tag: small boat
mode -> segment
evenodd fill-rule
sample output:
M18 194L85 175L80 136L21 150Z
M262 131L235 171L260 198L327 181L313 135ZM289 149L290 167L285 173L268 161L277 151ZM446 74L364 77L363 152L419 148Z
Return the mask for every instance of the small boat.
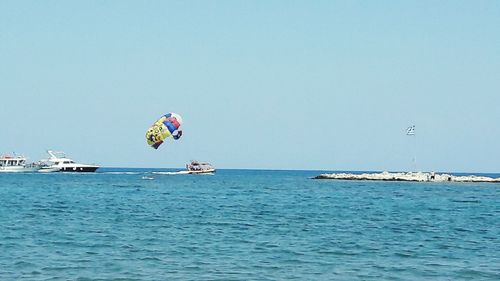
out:
M36 172L40 167L34 163L27 163L27 158L21 155L18 155L14 154L12 155L4 155L0 156L0 172Z
M45 162L39 162L38 165L39 165L39 169L38 172L41 173L59 172L61 168L60 167L52 166L52 165Z
M215 169L211 164L207 163L200 162L196 161L191 161L191 163L186 165L186 167L188 174L210 174L215 173L216 170Z
M57 152L49 150L47 152L50 157L46 160L44 160L45 164L41 165L40 172L59 172L57 171L64 172L94 172L100 167L96 165L86 164L77 163L71 159L66 157L66 155L62 152Z
M152 174L167 175L182 175L199 174L203 174L210 175L216 172L215 168L210 164L208 163L203 163L196 161L191 161L191 163L186 165L186 170L184 170L173 172L152 172Z

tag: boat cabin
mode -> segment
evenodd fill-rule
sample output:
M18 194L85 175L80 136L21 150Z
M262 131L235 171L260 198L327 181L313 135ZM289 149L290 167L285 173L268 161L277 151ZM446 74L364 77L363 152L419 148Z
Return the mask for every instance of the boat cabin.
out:
M214 167L210 164L208 163L204 163L196 161L191 161L191 163L187 165L186 166L187 170L191 172L213 172L215 171Z
M2 156L0 158L0 167L5 167L20 166L24 166L26 163L26 159L22 157Z

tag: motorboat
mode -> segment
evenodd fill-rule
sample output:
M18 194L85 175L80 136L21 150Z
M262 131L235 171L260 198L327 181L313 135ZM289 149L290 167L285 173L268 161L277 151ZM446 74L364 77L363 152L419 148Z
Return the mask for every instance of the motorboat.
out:
M153 174L170 175L182 175L199 174L212 175L216 171L214 167L210 164L196 161L191 161L190 164L186 164L186 170L177 171L175 172L152 172ZM145 179L145 177L142 178Z
M191 161L191 163L186 165L186 167L188 174L208 174L215 173L216 170L215 169L211 164L205 162Z
M100 167L92 164L85 164L77 163L73 160L67 157L63 152L59 152L48 150L47 152L50 157L46 160L43 161L48 164L41 165L39 172L58 172L56 171L65 172L94 172Z
M14 154L12 155L4 155L0 156L0 172L36 172L40 167L34 163L27 163L27 158L21 155L18 155Z

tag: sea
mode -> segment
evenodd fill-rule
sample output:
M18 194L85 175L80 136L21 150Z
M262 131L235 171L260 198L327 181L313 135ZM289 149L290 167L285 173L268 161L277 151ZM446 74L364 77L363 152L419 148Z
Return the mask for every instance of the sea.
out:
M213 175L171 175L155 173L170 170L102 168L95 173L0 174L0 280L315 280L500 280L500 185L493 183L433 183L318 180L311 179L324 171L219 170Z

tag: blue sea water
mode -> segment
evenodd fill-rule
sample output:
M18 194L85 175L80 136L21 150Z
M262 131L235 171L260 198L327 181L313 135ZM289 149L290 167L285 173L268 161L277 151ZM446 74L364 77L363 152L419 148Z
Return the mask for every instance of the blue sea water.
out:
M298 171L220 170L213 176L161 175L138 169L105 169L93 174L0 174L0 280L500 280L500 184L335 181L310 179L321 172ZM152 176L154 180L143 180L144 175Z

